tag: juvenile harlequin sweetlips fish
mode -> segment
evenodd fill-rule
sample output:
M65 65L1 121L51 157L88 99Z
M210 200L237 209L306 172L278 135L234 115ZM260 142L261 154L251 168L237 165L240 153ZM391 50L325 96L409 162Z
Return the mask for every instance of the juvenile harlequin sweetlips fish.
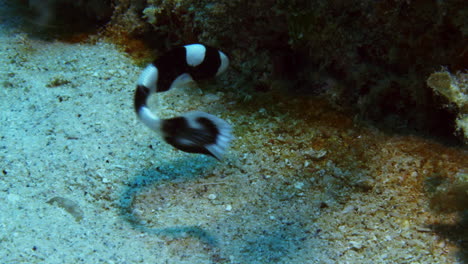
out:
M180 150L191 153L198 153L212 156L220 160L231 140L231 127L226 121L213 115L199 111L188 112L180 116L167 119L158 118L147 106L147 100L151 94L158 92L165 92L172 88L186 84L192 81L198 81L217 76L224 72L229 64L229 59L224 53L214 48L201 44L191 44L172 49L147 66L139 77L134 98L134 106L138 117L146 126L159 133L167 143Z

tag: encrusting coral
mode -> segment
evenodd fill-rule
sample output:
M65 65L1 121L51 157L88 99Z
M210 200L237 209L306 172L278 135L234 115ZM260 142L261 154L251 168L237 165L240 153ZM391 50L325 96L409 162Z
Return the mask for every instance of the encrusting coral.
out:
M456 120L457 127L459 131L463 134L465 141L468 142L468 74L464 73L459 73L455 75L450 74L448 71L444 70L445 71L436 72L430 75L427 81L428 86L432 88L435 92L441 95L448 100L449 103L448 108L456 108L454 111L458 112L458 116Z

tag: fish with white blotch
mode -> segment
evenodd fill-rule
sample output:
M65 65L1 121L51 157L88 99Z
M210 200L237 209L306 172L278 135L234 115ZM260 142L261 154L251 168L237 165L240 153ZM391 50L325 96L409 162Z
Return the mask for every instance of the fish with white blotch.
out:
M223 52L203 44L191 44L172 49L147 66L139 77L134 98L134 106L138 117L146 126L159 133L166 142L180 150L191 153L198 153L212 156L219 160L221 159L232 138L230 125L224 120L213 115L199 111L188 112L180 116L167 119L158 118L147 106L147 100L151 94L167 91L174 87L183 85L192 81L198 81L218 76L226 70L229 64L229 59Z

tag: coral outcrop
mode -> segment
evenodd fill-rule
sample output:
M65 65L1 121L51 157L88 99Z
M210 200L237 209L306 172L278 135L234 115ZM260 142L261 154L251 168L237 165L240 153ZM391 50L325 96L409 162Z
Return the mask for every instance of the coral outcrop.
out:
M468 74L464 73L459 73L455 75L450 74L448 71L439 71L441 72L436 72L430 75L427 81L428 86L432 88L435 92L441 95L448 100L449 104L448 103L447 108L454 109L453 111L458 112L458 116L456 120L456 124L458 129L463 136L466 142L468 142Z
M455 114L447 108L440 107L441 103L424 82L430 74L443 66L454 72L467 68L468 24L466 18L468 7L463 0L439 1L396 1L392 0L378 1L274 1L270 0L253 2L240 0L203 1L151 0L145 5L139 1L121 0L115 5L136 6L139 2L138 21L133 16L115 15L113 22L125 25L138 37L146 38L154 48L166 49L172 45L199 41L221 47L230 53L235 71L230 85L247 93L253 93L254 89L264 91L276 86L278 80L291 91L321 94L337 105L352 106L361 117L390 128L413 129L435 135L449 137L453 134ZM135 12L135 9L120 8L121 13ZM133 25L142 23L146 25L134 31Z
M177 0L114 0L111 6L109 1L104 1L105 10L112 9L110 20L106 27L113 35L141 41L153 49L163 51L175 45L197 42L202 42L219 47L228 52L232 62L232 75L227 77L231 88L247 94L259 91L267 91L279 86L293 92L320 94L338 106L351 106L359 116L388 128L403 130L411 129L438 136L451 137L456 127L463 127L465 116L459 116L455 125L456 113L443 107L443 103L426 84L427 77L442 66L453 72L462 71L467 68L468 48L468 6L464 0L430 1L421 0L399 1L392 0L334 1L268 0L264 1L222 0L183 1ZM83 0L71 4L87 14L104 15L96 13L92 0ZM64 3L59 0L48 0L49 9L57 10L54 6Z

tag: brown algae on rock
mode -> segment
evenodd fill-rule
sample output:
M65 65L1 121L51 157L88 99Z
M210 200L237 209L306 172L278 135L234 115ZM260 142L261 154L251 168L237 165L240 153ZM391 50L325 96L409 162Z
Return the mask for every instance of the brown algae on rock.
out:
M56 196L47 201L48 204L55 205L63 209L74 217L77 222L80 222L83 218L84 214L82 210L76 202L67 198L61 197Z

